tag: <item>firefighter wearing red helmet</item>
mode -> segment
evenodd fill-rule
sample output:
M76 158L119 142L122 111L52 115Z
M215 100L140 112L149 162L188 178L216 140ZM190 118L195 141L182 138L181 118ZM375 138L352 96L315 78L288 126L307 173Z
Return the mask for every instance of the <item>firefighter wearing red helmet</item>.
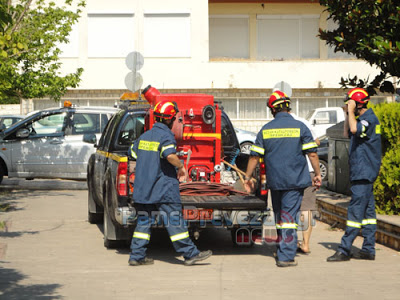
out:
M151 226L154 221L155 212L160 212L160 216L169 234L175 250L185 258L184 265L191 265L198 261L203 260L211 256L211 251L200 252L189 237L188 229L182 215L182 207L177 176L182 179L186 178L186 171L183 164L176 154L176 141L171 130L178 108L175 102L164 100L155 105L153 114L156 122L152 129L142 134L130 147L129 156L136 161L136 168L134 184L133 198L135 205L137 220L137 224L132 238L129 265L135 266L153 264L153 259L146 257L146 249L150 239Z
M381 161L381 131L379 121L372 109L368 109L367 105L370 99L368 94L363 88L353 88L346 94L344 110L346 113L346 118L344 122L344 137L350 137L350 144L349 161L351 188L352 194L347 217L346 230L342 238L341 243L335 254L327 259L328 262L348 261L351 257L360 259L375 260L375 243L376 221L375 202L373 192L373 184L377 177L379 172ZM359 232L361 228L364 240L362 248L359 253L351 254L351 248L354 240Z
M271 95L267 104L275 119L264 125L257 135L256 142L252 147L246 173L246 188L249 192L254 189L253 183L248 180L258 164L260 157L264 159L266 168L267 183L271 193L276 225L278 234L276 263L278 267L296 266L298 262L294 260L297 249L297 231L299 212L304 190L308 186L320 184L321 180L318 157L316 153L317 146L310 131L305 124L293 118L290 114L290 99L284 92L276 91ZM316 176L311 181L305 154L309 157Z

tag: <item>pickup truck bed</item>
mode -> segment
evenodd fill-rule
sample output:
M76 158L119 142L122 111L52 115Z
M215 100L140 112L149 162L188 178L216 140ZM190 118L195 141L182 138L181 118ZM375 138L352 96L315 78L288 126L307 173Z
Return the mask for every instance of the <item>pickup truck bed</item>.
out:
M199 208L225 209L257 209L262 210L266 209L266 205L265 201L255 196L232 195L230 196L181 196L183 206L193 206Z

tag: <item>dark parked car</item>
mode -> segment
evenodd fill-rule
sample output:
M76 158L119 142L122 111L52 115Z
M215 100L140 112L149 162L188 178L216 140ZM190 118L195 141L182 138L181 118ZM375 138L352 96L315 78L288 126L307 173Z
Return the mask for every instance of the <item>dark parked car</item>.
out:
M328 180L328 160L329 146L328 137L323 135L320 139L320 145L318 148L318 155L320 163L320 168L322 180Z

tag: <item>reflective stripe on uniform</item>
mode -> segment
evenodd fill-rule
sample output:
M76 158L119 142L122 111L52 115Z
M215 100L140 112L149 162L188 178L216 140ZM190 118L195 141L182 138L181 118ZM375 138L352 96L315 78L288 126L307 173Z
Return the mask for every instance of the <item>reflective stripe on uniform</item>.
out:
M279 129L269 129L263 130L263 139L282 138L291 138L300 137L300 128L283 128Z
M297 229L298 225L295 223L282 223L281 225L281 229Z
M264 155L265 151L264 148L259 147L254 145L252 145L250 149L250 151L253 151L260 154Z
M362 219L362 224L363 226L368 225L375 225L377 224L377 220L375 219L364 219L363 221Z
M302 150L307 150L309 149L318 147L318 145L314 142L310 142L312 143L303 144L302 146Z
M365 132L366 132L366 126L362 125L362 131L360 135L361 138L363 138L367 136Z
M175 148L174 144L170 144L170 145L165 146L161 148L160 157L161 157L163 152L167 149L174 148L175 150Z
M380 125L376 125L375 129L375 133L377 134L381 134L381 126Z
M154 142L150 141L140 140L138 148L140 150L148 151L152 151L157 152L160 144L159 142Z
M189 237L189 232L182 232L184 233L175 234L177 235L170 236L171 241L173 242L184 239Z
M276 224L276 229L282 229L282 226L280 224Z
M138 232L134 232L133 237L134 238L149 240L150 240L150 234Z
M356 222L348 220L347 221L346 225L349 227L360 228L361 228L361 223Z
M136 159L137 157L137 155L133 149L133 144L130 149L131 151L131 156Z

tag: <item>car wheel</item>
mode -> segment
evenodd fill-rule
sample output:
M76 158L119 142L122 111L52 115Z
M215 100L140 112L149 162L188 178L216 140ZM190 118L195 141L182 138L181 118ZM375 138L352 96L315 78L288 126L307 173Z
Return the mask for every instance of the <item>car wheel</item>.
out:
M328 180L328 166L327 162L320 160L319 162L321 177L322 181Z
M245 142L240 145L240 149L242 153L250 154L250 149L253 144L254 143L249 142Z

